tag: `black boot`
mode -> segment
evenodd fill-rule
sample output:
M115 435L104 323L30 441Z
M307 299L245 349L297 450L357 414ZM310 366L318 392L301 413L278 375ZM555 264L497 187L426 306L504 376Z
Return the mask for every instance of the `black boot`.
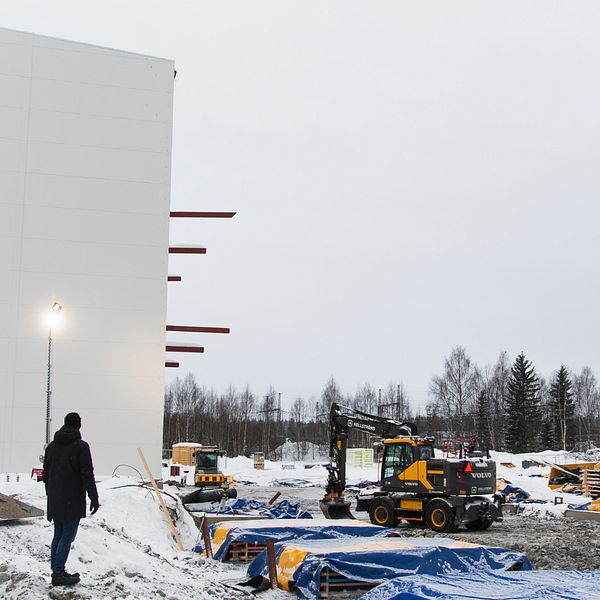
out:
M77 572L73 573L72 574L65 571L65 575L68 577L75 578L78 580L80 579L80 573Z
M68 575L65 571L60 573L52 573L52 586L69 586L74 585L79 582L79 576Z

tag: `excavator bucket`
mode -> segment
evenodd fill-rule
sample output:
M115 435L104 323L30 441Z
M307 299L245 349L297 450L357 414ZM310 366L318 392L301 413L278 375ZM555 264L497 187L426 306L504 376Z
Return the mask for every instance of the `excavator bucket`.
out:
M35 507L15 499L14 497L0 494L0 521L10 521L25 518L29 518L41 516L45 515L44 511Z
M339 500L322 500L320 503L321 510L326 518L331 519L355 519L354 515L351 513L350 508L351 504L349 501Z

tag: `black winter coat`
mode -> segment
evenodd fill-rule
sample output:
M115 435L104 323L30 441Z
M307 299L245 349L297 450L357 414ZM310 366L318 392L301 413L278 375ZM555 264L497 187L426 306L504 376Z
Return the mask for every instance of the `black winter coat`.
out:
M89 445L82 440L79 430L65 425L55 434L54 439L46 448L43 467L43 480L46 486L47 502L47 517L50 522L54 519L58 521L82 518L86 517L86 491L91 501L98 499L98 493L95 485L93 467Z

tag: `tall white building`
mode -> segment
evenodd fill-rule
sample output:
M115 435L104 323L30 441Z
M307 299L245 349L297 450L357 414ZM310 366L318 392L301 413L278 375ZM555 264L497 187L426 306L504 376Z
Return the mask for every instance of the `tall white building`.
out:
M4 29L0 33L0 471L27 471L37 463L45 443L48 334L47 314L55 301L62 305L60 324L53 328L52 435L61 425L66 412L78 411L83 419L82 435L91 445L97 474L110 474L118 463L137 463L136 447L141 447L157 472L161 455L164 384L168 243L174 65L172 61Z

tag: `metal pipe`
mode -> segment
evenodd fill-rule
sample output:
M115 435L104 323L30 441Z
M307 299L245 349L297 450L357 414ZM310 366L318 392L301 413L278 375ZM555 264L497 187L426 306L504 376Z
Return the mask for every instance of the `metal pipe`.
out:
M48 352L47 375L46 405L46 432L44 449L47 447L50 441L51 411L51 370L52 366L51 362L52 352L52 332L50 327L48 338Z

